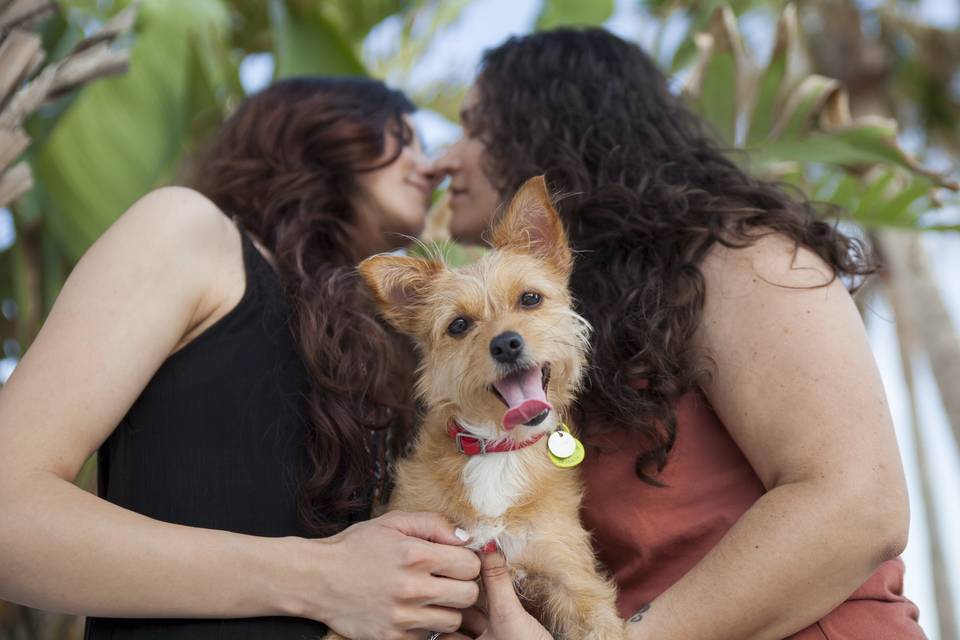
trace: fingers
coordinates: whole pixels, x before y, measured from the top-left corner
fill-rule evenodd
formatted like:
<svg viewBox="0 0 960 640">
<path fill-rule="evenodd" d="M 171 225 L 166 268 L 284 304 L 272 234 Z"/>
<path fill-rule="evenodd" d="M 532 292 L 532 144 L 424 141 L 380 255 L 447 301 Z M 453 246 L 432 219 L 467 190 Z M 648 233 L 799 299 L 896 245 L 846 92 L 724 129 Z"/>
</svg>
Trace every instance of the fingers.
<svg viewBox="0 0 960 640">
<path fill-rule="evenodd" d="M 457 548 L 435 544 L 425 543 L 430 545 L 432 556 L 432 564 L 428 567 L 433 575 L 445 577 L 463 581 L 473 581 L 479 576 L 481 563 L 475 552 L 464 548 Z"/>
<path fill-rule="evenodd" d="M 460 611 L 454 609 L 439 607 L 425 607 L 417 611 L 417 628 L 448 633 L 455 633 L 460 629 L 462 617 Z"/>
<path fill-rule="evenodd" d="M 506 559 L 500 551 L 496 551 L 482 554 L 481 563 L 481 572 L 484 588 L 486 593 L 490 619 L 506 620 L 526 612 L 516 594 L 511 576 L 507 566 Z"/>
<path fill-rule="evenodd" d="M 474 637 L 479 636 L 486 632 L 488 627 L 488 621 L 485 613 L 475 606 L 461 610 L 462 618 L 462 629 L 473 635 Z"/>
<path fill-rule="evenodd" d="M 410 512 L 392 511 L 379 518 L 383 525 L 392 527 L 406 535 L 437 543 L 457 546 L 461 546 L 466 542 L 465 534 L 461 531 L 458 537 L 456 530 L 444 517 L 436 513 L 420 512 Z"/>
<path fill-rule="evenodd" d="M 465 609 L 474 605 L 479 597 L 479 585 L 473 581 L 465 581 L 442 578 L 435 578 L 431 581 L 430 590 L 437 594 L 428 600 L 426 604 L 459 609 Z"/>
</svg>

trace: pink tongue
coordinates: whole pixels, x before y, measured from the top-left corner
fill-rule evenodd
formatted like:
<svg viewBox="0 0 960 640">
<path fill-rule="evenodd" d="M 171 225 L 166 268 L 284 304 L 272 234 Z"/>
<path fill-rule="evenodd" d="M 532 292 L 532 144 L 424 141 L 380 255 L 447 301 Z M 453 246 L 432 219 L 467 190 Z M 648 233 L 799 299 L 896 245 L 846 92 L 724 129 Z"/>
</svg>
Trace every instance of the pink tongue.
<svg viewBox="0 0 960 640">
<path fill-rule="evenodd" d="M 509 430 L 520 424 L 528 422 L 544 411 L 553 408 L 547 401 L 542 385 L 542 372 L 540 368 L 532 368 L 512 375 L 494 384 L 496 389 L 507 403 L 509 407 L 503 418 L 503 426 Z"/>
</svg>

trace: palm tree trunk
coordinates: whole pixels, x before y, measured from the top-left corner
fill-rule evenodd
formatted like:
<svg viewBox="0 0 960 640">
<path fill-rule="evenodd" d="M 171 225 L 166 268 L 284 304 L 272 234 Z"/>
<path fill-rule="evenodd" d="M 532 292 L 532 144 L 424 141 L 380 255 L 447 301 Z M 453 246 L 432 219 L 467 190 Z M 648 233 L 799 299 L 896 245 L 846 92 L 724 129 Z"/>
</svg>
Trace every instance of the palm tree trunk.
<svg viewBox="0 0 960 640">
<path fill-rule="evenodd" d="M 900 349 L 913 417 L 912 421 L 922 479 L 932 556 L 932 570 L 941 636 L 945 640 L 960 638 L 955 617 L 950 578 L 945 569 L 942 544 L 935 515 L 937 506 L 930 488 L 930 479 L 917 412 L 910 359 L 911 340 L 915 340 L 929 355 L 932 370 L 956 440 L 960 443 L 960 350 L 954 326 L 930 272 L 916 234 L 904 231 L 882 230 L 875 234 L 875 241 L 887 263 L 886 277 L 896 311 L 898 331 L 916 335 L 900 335 Z M 849 89 L 851 110 L 858 115 L 891 116 L 894 102 L 889 94 L 893 67 L 883 48 L 866 35 L 861 23 L 861 8 L 855 2 L 817 2 L 818 16 L 823 26 L 811 51 L 819 69 L 831 77 L 840 78 Z"/>
<path fill-rule="evenodd" d="M 927 515 L 928 536 L 932 574 L 937 608 L 939 634 L 942 639 L 960 638 L 960 631 L 954 611 L 952 588 L 945 558 L 943 542 L 936 516 L 936 503 L 932 488 L 933 479 L 929 469 L 914 382 L 914 370 L 912 364 L 912 355 L 915 349 L 922 348 L 916 337 L 925 335 L 923 324 L 917 322 L 918 316 L 926 316 L 918 310 L 909 279 L 902 276 L 906 269 L 903 263 L 913 248 L 920 248 L 916 235 L 905 232 L 886 232 L 883 245 L 890 261 L 898 264 L 886 273 L 887 286 L 895 316 L 902 372 L 909 400 L 911 427 L 916 461 L 919 472 L 922 497 Z"/>
<path fill-rule="evenodd" d="M 889 230 L 878 234 L 882 252 L 889 266 L 888 274 L 891 284 L 904 293 L 904 311 L 915 328 L 920 343 L 929 356 L 931 367 L 951 430 L 956 442 L 960 447 L 960 341 L 957 330 L 944 302 L 929 265 L 929 261 L 917 235 L 909 232 Z"/>
</svg>

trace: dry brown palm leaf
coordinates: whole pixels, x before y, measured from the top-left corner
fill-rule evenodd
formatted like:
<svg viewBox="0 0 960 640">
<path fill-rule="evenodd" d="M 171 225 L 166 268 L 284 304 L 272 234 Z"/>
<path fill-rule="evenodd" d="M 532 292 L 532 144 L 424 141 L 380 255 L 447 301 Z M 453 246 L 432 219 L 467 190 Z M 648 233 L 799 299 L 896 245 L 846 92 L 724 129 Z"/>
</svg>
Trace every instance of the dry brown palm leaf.
<svg viewBox="0 0 960 640">
<path fill-rule="evenodd" d="M 5 2 L 0 2 L 0 32 L 9 31 L 15 27 L 28 30 L 47 17 L 56 10 L 56 4 L 49 0 L 9 0 Z"/>
<path fill-rule="evenodd" d="M 779 18 L 773 53 L 763 69 L 752 60 L 738 29 L 735 15 L 729 7 L 721 6 L 713 14 L 706 32 L 696 35 L 697 60 L 682 92 L 693 108 L 704 116 L 723 145 L 747 151 L 743 157 L 751 169 L 769 178 L 794 182 L 816 200 L 836 204 L 866 225 L 919 227 L 918 216 L 936 203 L 936 189 L 960 190 L 960 185 L 946 174 L 930 171 L 899 144 L 897 120 L 872 116 L 852 117 L 847 90 L 839 80 L 808 72 L 804 60 L 796 12 L 789 4 Z M 808 168 L 815 165 L 827 169 L 809 173 Z"/>
<path fill-rule="evenodd" d="M 45 57 L 39 37 L 24 28 L 56 9 L 54 3 L 37 0 L 14 0 L 0 5 L 0 116 L 0 207 L 7 206 L 31 188 L 32 179 L 29 167 L 23 161 L 8 170 L 9 165 L 28 147 L 29 140 L 22 128 L 23 121 L 45 102 L 95 79 L 124 72 L 129 62 L 129 52 L 111 48 L 114 39 L 132 28 L 139 2 L 135 2 L 81 42 L 63 59 L 50 63 L 38 74 L 34 75 L 43 63 Z"/>
</svg>

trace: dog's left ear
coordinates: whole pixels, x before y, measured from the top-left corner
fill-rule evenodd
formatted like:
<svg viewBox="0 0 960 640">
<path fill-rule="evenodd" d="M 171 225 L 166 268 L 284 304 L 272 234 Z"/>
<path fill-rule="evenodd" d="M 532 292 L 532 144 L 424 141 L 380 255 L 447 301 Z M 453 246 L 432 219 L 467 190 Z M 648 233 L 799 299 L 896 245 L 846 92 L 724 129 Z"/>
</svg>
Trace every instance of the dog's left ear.
<svg viewBox="0 0 960 640">
<path fill-rule="evenodd" d="M 431 282 L 444 266 L 437 262 L 421 258 L 385 255 L 378 255 L 366 259 L 359 264 L 358 269 L 363 279 L 371 290 L 385 319 L 400 331 L 415 336 L 418 330 L 417 315 L 428 294 Z"/>
<path fill-rule="evenodd" d="M 526 251 L 550 264 L 563 274 L 569 274 L 572 264 L 572 256 L 560 217 L 552 205 L 543 175 L 528 179 L 515 194 L 505 214 L 495 226 L 492 233 L 492 245 L 497 249 L 509 247 Z"/>
</svg>

